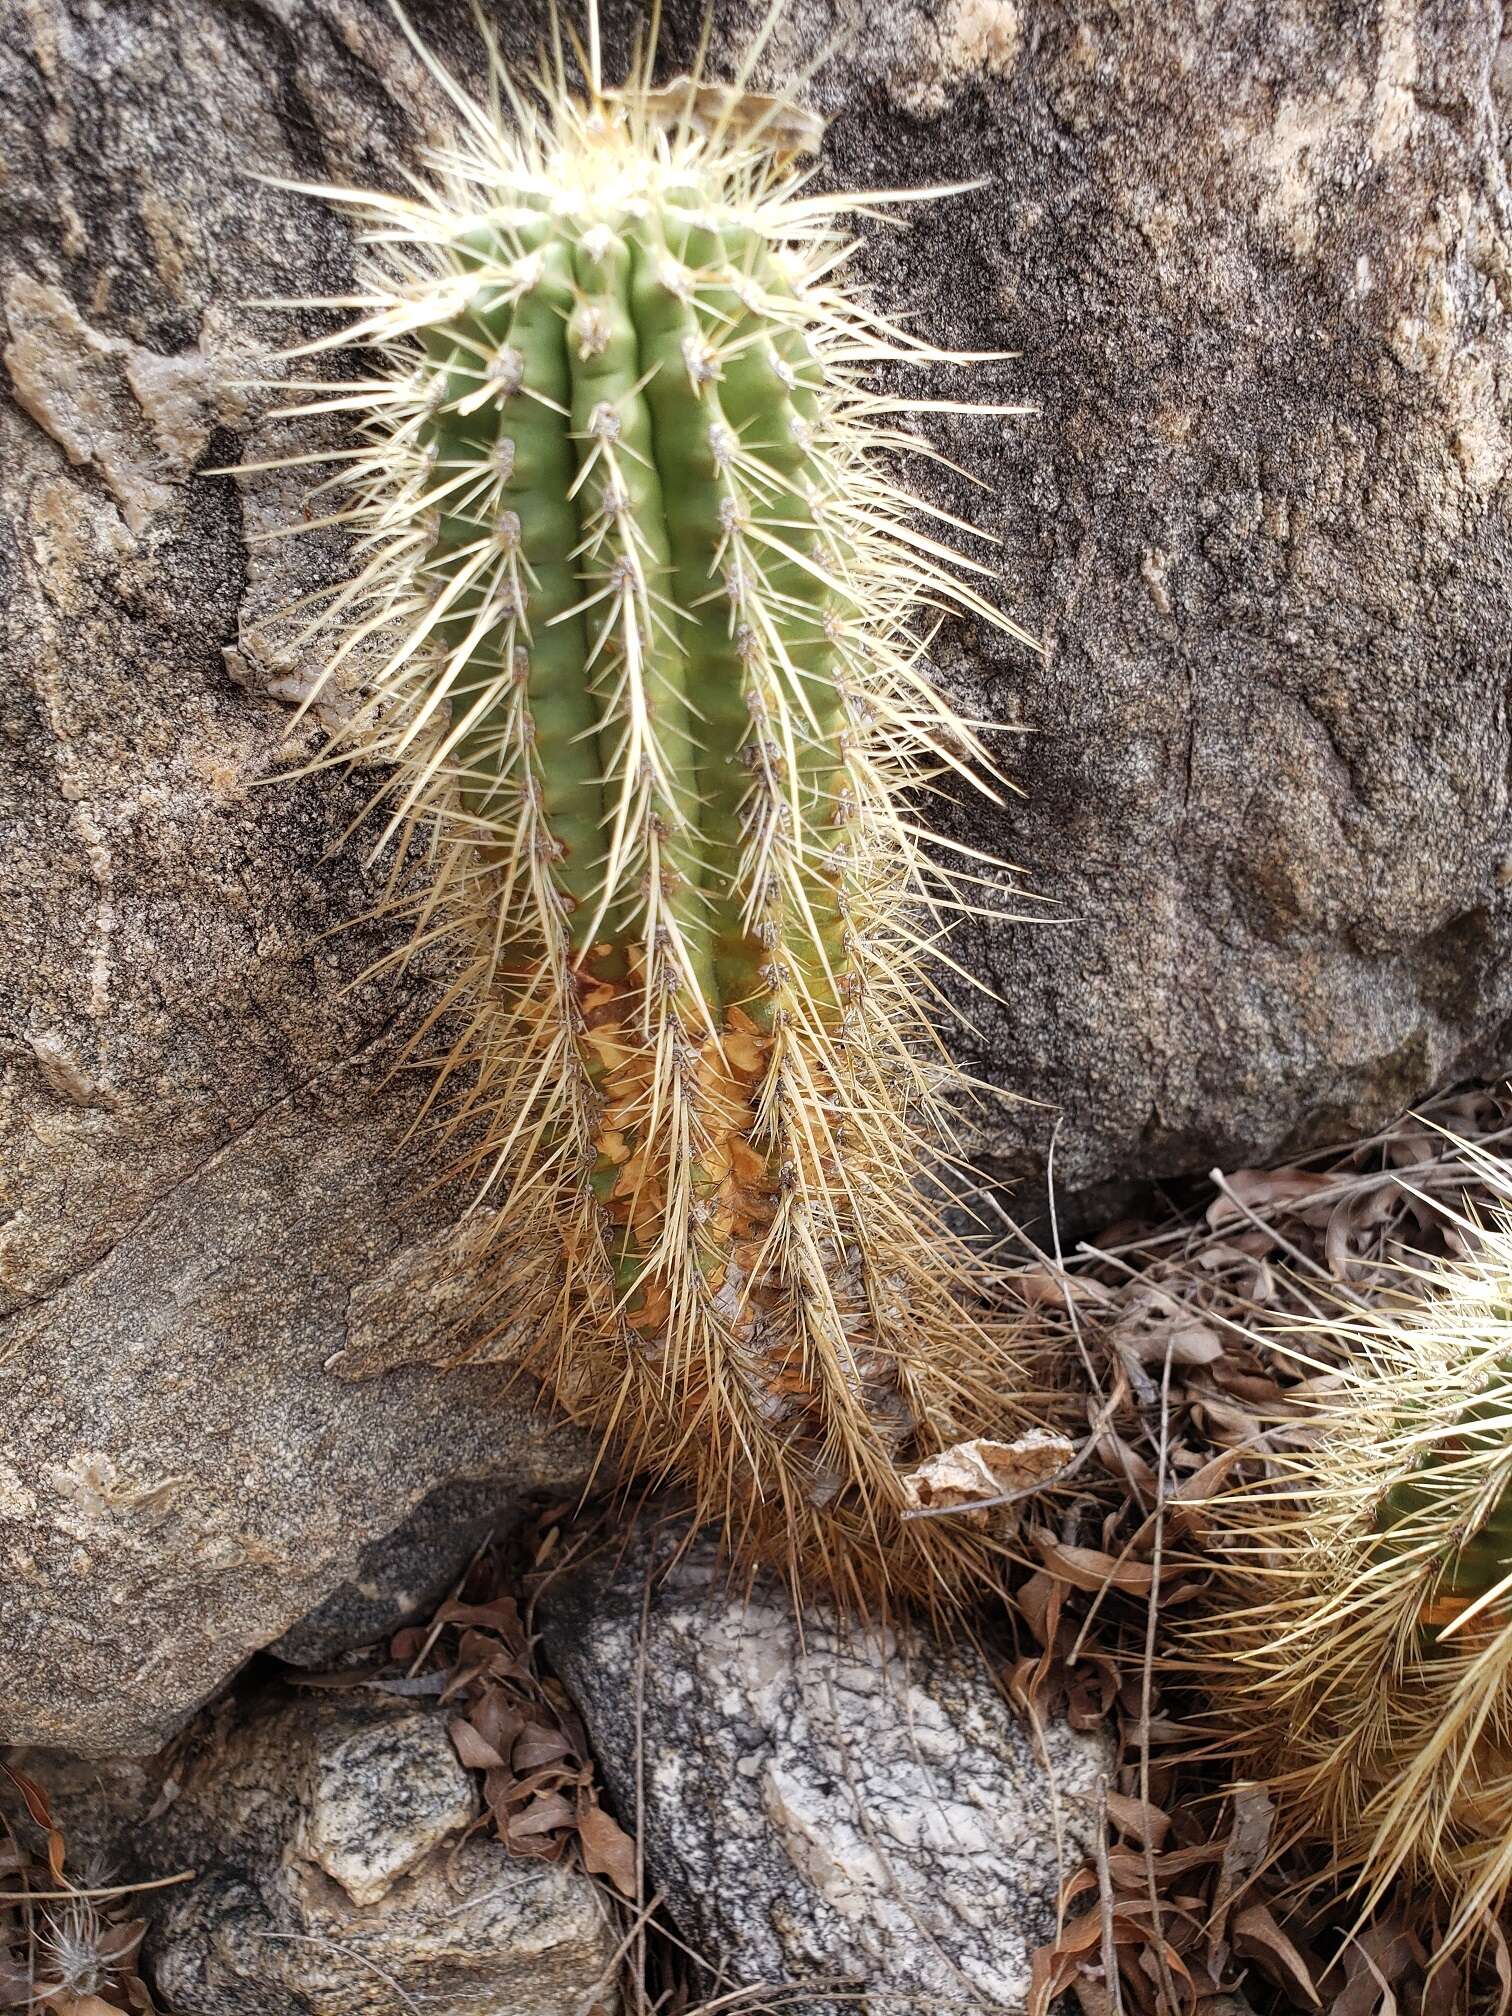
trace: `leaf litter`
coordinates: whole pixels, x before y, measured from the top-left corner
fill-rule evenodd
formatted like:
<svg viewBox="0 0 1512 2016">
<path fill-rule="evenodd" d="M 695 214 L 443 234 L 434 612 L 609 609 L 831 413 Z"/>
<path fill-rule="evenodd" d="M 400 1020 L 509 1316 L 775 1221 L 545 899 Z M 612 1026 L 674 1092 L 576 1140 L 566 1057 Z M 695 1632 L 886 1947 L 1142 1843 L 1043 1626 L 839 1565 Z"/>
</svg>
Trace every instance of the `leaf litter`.
<svg viewBox="0 0 1512 2016">
<path fill-rule="evenodd" d="M 1064 1882 L 1056 1936 L 1034 1955 L 1026 2016 L 1043 2016 L 1069 1992 L 1085 2016 L 1267 2016 L 1458 2016 L 1461 2010 L 1512 2011 L 1512 1948 L 1491 1944 L 1488 1979 L 1436 1961 L 1431 1908 L 1421 1898 L 1394 1896 L 1366 1924 L 1299 1898 L 1300 1856 L 1273 1850 L 1268 1795 L 1197 1756 L 1196 1707 L 1161 1668 L 1159 1618 L 1204 1589 L 1205 1500 L 1252 1472 L 1303 1423 L 1316 1370 L 1269 1353 L 1250 1334 L 1256 1319 L 1314 1318 L 1341 1297 L 1362 1302 L 1399 1282 L 1393 1259 L 1455 1250 L 1454 1214 L 1482 1194 L 1476 1172 L 1439 1128 L 1498 1153 L 1512 1154 L 1512 1096 L 1472 1093 L 1442 1101 L 1373 1136 L 1276 1168 L 1220 1172 L 1181 1209 L 1113 1225 L 1060 1260 L 1038 1252 L 1010 1281 L 1049 1354 L 1076 1348 L 1089 1375 L 1085 1433 L 959 1444 L 919 1467 L 912 1480 L 913 1517 L 954 1516 L 1012 1524 L 1016 1560 L 999 1668 L 1005 1695 L 1036 1723 L 1059 1713 L 1076 1731 L 1109 1731 L 1115 1752 L 1094 1859 Z M 525 1550 L 488 1547 L 427 1625 L 398 1632 L 370 1686 L 439 1698 L 460 1760 L 480 1778 L 483 1826 L 516 1855 L 580 1862 L 623 1914 L 619 1991 L 634 2016 L 799 2009 L 812 1999 L 886 2008 L 909 2001 L 840 1981 L 732 1984 L 725 1968 L 688 1948 L 645 1887 L 630 1815 L 606 1810 L 580 1718 L 536 1657 L 531 1595 L 557 1570 L 565 1505 L 546 1514 Z M 576 1547 L 611 1543 L 617 1521 L 609 1508 L 572 1526 Z"/>
<path fill-rule="evenodd" d="M 557 1681 L 541 1672 L 535 1657 L 535 1640 L 518 1596 L 500 1590 L 509 1570 L 494 1551 L 485 1549 L 474 1561 L 457 1592 L 440 1606 L 426 1627 L 408 1626 L 390 1640 L 390 1658 L 407 1682 L 429 1677 L 449 1714 L 448 1729 L 460 1763 L 481 1776 L 482 1812 L 476 1826 L 490 1829 L 514 1855 L 555 1863 L 575 1855 L 590 1875 L 605 1877 L 623 1899 L 636 1895 L 635 1842 L 604 1808 L 585 1728 Z M 543 1544 L 549 1551 L 557 1528 L 552 1524 Z"/>
<path fill-rule="evenodd" d="M 1365 1923 L 1345 1899 L 1318 1895 L 1316 1858 L 1274 1843 L 1268 1794 L 1202 1753 L 1201 1706 L 1162 1665 L 1159 1620 L 1204 1590 L 1205 1499 L 1264 1470 L 1270 1457 L 1307 1432 L 1308 1396 L 1331 1379 L 1315 1332 L 1305 1362 L 1267 1351 L 1252 1332 L 1402 1292 L 1401 1259 L 1455 1254 L 1465 1236 L 1455 1217 L 1490 1200 L 1460 1141 L 1504 1159 L 1512 1154 L 1512 1093 L 1469 1090 L 1441 1100 L 1361 1141 L 1320 1150 L 1280 1167 L 1218 1171 L 1184 1209 L 1113 1225 L 1058 1260 L 1039 1253 L 1015 1283 L 1039 1324 L 1059 1322 L 1061 1349 L 1081 1351 L 1095 1390 L 1086 1398 L 1085 1490 L 1050 1493 L 1022 1530 L 1039 1562 L 1014 1587 L 1013 1602 L 1032 1642 L 1004 1670 L 1009 1693 L 1036 1718 L 1062 1712 L 1076 1729 L 1108 1728 L 1116 1754 L 1094 1858 L 1064 1883 L 1057 1935 L 1035 1953 L 1027 2016 L 1042 2016 L 1069 1991 L 1085 2016 L 1235 2016 L 1237 1995 L 1257 2010 L 1323 2012 L 1323 2016 L 1439 2016 L 1512 2010 L 1512 1952 L 1505 1927 L 1489 1927 L 1481 1962 L 1441 1959 L 1434 1900 L 1398 1888 Z"/>
<path fill-rule="evenodd" d="M 155 2005 L 136 1964 L 148 1920 L 135 1914 L 134 1900 L 140 1890 L 164 1885 L 114 1885 L 98 1880 L 99 1872 L 72 1871 L 64 1832 L 53 1815 L 45 1787 L 15 1765 L 0 1760 L 0 2010 L 38 2009 L 50 2016 L 156 2016 Z M 167 1880 L 188 1881 L 192 1871 Z"/>
</svg>

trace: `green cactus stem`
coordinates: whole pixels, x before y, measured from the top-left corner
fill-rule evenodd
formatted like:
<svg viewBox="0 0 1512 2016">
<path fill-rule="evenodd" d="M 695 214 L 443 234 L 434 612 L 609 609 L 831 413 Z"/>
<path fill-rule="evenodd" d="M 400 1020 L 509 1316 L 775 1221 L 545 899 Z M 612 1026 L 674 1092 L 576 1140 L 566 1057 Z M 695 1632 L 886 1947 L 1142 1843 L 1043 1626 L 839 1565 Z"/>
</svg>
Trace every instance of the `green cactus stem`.
<svg viewBox="0 0 1512 2016">
<path fill-rule="evenodd" d="M 379 841 L 420 828 L 432 867 L 411 906 L 418 942 L 456 944 L 455 1039 L 441 1063 L 436 1099 L 493 1215 L 477 1342 L 501 1353 L 529 1339 L 563 1400 L 611 1433 L 632 1470 L 683 1482 L 741 1559 L 769 1559 L 867 1604 L 895 1590 L 948 1610 L 988 1571 L 991 1537 L 959 1520 L 908 1521 L 908 1469 L 954 1441 L 1006 1432 L 1024 1419 L 1011 1325 L 982 1313 L 991 1274 L 947 1225 L 927 1186 L 949 1160 L 951 1074 L 928 1013 L 946 926 L 1003 873 L 964 849 L 942 868 L 920 822 L 920 795 L 951 775 L 994 797 L 999 787 L 981 740 L 928 679 L 919 619 L 949 612 L 1029 641 L 966 577 L 990 572 L 944 543 L 947 514 L 918 503 L 897 481 L 901 410 L 1019 411 L 879 395 L 866 379 L 875 361 L 943 369 L 973 361 L 900 332 L 845 284 L 845 210 L 896 201 L 815 195 L 794 156 L 797 115 L 734 88 L 541 80 L 538 105 L 506 79 L 496 57 L 490 110 L 432 65 L 461 112 L 462 132 L 414 196 L 318 191 L 354 210 L 370 236 L 358 322 L 291 355 L 364 344 L 377 368 L 359 383 L 313 383 L 310 410 L 351 412 L 366 446 L 332 477 L 361 567 L 296 640 L 327 651 L 326 682 L 360 676 L 358 701 L 331 754 L 389 763 Z"/>
</svg>

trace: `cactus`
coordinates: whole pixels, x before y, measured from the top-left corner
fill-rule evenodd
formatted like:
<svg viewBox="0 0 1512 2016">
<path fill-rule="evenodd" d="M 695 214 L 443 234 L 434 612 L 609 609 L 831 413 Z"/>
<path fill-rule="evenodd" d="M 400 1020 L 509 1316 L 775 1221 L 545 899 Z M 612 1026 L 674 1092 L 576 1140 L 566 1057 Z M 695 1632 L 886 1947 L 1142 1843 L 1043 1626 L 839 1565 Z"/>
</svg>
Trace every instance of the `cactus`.
<svg viewBox="0 0 1512 2016">
<path fill-rule="evenodd" d="M 1320 1355 L 1331 1371 L 1301 1446 L 1276 1456 L 1270 1476 L 1212 1505 L 1214 1584 L 1175 1661 L 1197 1676 L 1212 1705 L 1215 1742 L 1277 1799 L 1277 1840 L 1327 1850 L 1324 1878 L 1353 1896 L 1364 1916 L 1399 1878 L 1439 1898 L 1443 1953 L 1484 1929 L 1512 1891 L 1512 1175 L 1480 1150 L 1457 1144 L 1497 1200 L 1488 1222 L 1466 1219 L 1463 1256 L 1410 1269 L 1385 1301 L 1327 1324 Z"/>
<path fill-rule="evenodd" d="M 560 65 L 527 98 L 493 51 L 490 103 L 478 105 L 421 49 L 461 114 L 461 133 L 410 196 L 309 189 L 355 211 L 368 236 L 357 322 L 288 355 L 365 345 L 375 368 L 360 379 L 309 383 L 304 411 L 354 414 L 364 442 L 329 481 L 337 506 L 314 520 L 354 530 L 362 566 L 299 631 L 297 648 L 326 643 L 323 684 L 361 672 L 358 700 L 331 753 L 387 763 L 378 845 L 420 829 L 431 866 L 412 908 L 415 945 L 451 941 L 460 964 L 447 1004 L 459 1028 L 432 1096 L 474 1177 L 491 1248 L 477 1322 L 486 1347 L 529 1338 L 567 1405 L 611 1434 L 634 1473 L 683 1481 L 741 1559 L 771 1560 L 867 1605 L 893 1589 L 948 1610 L 984 1571 L 991 1543 L 956 1520 L 905 1521 L 905 1469 L 951 1442 L 1011 1426 L 1023 1381 L 1007 1326 L 981 1313 L 988 1269 L 946 1222 L 938 1189 L 954 1078 L 927 1015 L 949 914 L 1002 876 L 960 847 L 946 866 L 921 823 L 920 798 L 951 777 L 997 795 L 986 750 L 926 676 L 919 614 L 955 611 L 1032 642 L 962 577 L 989 572 L 945 544 L 946 513 L 916 503 L 889 473 L 899 451 L 932 452 L 898 418 L 921 410 L 1024 411 L 882 394 L 866 382 L 871 363 L 966 364 L 893 325 L 844 284 L 844 214 L 899 200 L 816 195 L 795 157 L 809 130 L 791 107 L 699 80 L 602 88 L 595 21 L 579 95 Z"/>
</svg>

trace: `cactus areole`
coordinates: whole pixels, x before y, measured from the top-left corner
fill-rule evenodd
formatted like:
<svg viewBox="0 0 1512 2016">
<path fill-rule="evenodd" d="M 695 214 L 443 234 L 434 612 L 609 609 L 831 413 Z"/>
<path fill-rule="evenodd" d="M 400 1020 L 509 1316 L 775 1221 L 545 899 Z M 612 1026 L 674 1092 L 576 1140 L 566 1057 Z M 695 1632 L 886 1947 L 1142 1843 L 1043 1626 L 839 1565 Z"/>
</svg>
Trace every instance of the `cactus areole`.
<svg viewBox="0 0 1512 2016">
<path fill-rule="evenodd" d="M 300 634 L 360 696 L 333 750 L 389 763 L 378 844 L 418 827 L 431 844 L 414 936 L 459 947 L 449 1049 L 435 1096 L 493 1211 L 484 1341 L 532 1336 L 568 1404 L 613 1431 L 635 1468 L 684 1479 L 741 1553 L 811 1570 L 864 1601 L 893 1585 L 947 1605 L 980 1564 L 981 1544 L 956 1523 L 901 1520 L 905 1465 L 1013 1421 L 1018 1369 L 980 1307 L 981 1268 L 919 1184 L 939 1161 L 951 1073 L 924 1010 L 947 915 L 1005 877 L 961 847 L 944 860 L 921 824 L 921 792 L 952 776 L 994 794 L 982 744 L 926 676 L 918 617 L 944 611 L 1024 636 L 965 581 L 945 512 L 916 504 L 893 474 L 900 451 L 931 448 L 899 423 L 905 410 L 1022 411 L 881 394 L 866 381 L 870 364 L 964 365 L 874 313 L 840 278 L 853 249 L 841 215 L 899 199 L 821 196 L 795 157 L 793 108 L 699 82 L 609 90 L 546 73 L 528 101 L 493 52 L 489 103 L 476 102 L 427 56 L 461 117 L 458 137 L 415 196 L 315 190 L 358 214 L 367 235 L 356 325 L 289 354 L 365 345 L 375 368 L 356 382 L 310 383 L 307 411 L 351 412 L 363 440 L 322 487 L 356 535 L 360 566 Z"/>
</svg>

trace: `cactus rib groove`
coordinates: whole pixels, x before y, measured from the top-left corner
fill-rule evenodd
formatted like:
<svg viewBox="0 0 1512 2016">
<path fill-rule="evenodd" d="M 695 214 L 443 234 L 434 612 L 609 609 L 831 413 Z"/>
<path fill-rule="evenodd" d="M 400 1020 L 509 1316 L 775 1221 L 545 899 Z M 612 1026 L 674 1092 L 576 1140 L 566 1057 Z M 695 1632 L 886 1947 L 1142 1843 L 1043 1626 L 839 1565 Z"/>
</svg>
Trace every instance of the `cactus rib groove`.
<svg viewBox="0 0 1512 2016">
<path fill-rule="evenodd" d="M 365 236 L 355 323 L 285 354 L 297 358 L 361 345 L 373 368 L 359 379 L 306 380 L 290 413 L 349 413 L 362 444 L 319 489 L 336 497 L 314 517 L 354 533 L 359 571 L 297 622 L 296 649 L 325 648 L 323 688 L 345 680 L 357 696 L 326 757 L 385 763 L 375 848 L 421 831 L 429 870 L 410 907 L 416 944 L 451 943 L 459 964 L 446 1006 L 458 1028 L 430 1095 L 474 1177 L 489 1249 L 478 1325 L 488 1349 L 531 1341 L 567 1406 L 611 1435 L 634 1473 L 682 1481 L 740 1560 L 767 1560 L 868 1610 L 898 1594 L 948 1614 L 990 1568 L 992 1542 L 962 1521 L 906 1519 L 906 1468 L 958 1440 L 1012 1431 L 1025 1418 L 1011 1324 L 983 1313 L 989 1270 L 936 1202 L 957 1085 L 929 1014 L 950 913 L 1012 883 L 965 847 L 945 867 L 920 820 L 919 798 L 956 780 L 996 795 L 988 753 L 927 676 L 920 616 L 957 613 L 1034 643 L 969 581 L 992 571 L 952 550 L 949 514 L 918 504 L 892 473 L 920 407 L 1022 412 L 885 394 L 868 381 L 872 364 L 965 365 L 876 313 L 843 277 L 853 249 L 842 219 L 900 199 L 820 195 L 795 157 L 809 130 L 789 106 L 693 79 L 654 88 L 649 57 L 621 90 L 601 85 L 595 20 L 581 88 L 558 57 L 526 92 L 490 45 L 490 92 L 477 102 L 416 42 L 460 117 L 457 137 L 406 195 L 295 186 L 355 212 Z"/>
</svg>

